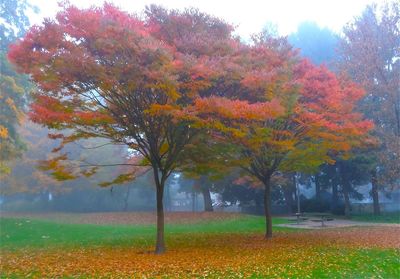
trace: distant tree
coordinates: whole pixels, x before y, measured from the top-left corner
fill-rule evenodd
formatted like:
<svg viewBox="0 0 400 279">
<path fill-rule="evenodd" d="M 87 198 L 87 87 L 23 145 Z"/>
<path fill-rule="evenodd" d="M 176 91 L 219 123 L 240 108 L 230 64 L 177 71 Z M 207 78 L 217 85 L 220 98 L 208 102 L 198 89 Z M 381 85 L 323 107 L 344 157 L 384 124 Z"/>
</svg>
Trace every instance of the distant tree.
<svg viewBox="0 0 400 279">
<path fill-rule="evenodd" d="M 320 64 L 324 64 L 331 69 L 338 70 L 337 66 L 341 58 L 337 53 L 340 41 L 340 37 L 327 28 L 320 28 L 315 22 L 304 22 L 299 25 L 297 32 L 290 35 L 288 38 L 291 44 L 300 49 L 301 55 L 310 59 L 315 63 Z M 353 160 L 344 160 L 336 157 L 337 162 L 334 167 L 335 172 L 328 171 L 324 173 L 322 170 L 332 168 L 328 165 L 321 168 L 319 173 L 324 176 L 334 175 L 328 178 L 333 181 L 336 180 L 335 175 L 339 175 L 341 179 L 339 184 L 331 184 L 333 196 L 333 201 L 332 209 L 336 212 L 335 208 L 338 203 L 339 194 L 342 194 L 345 202 L 345 213 L 349 216 L 350 202 L 348 193 L 356 193 L 356 188 L 359 184 L 344 180 L 348 178 L 347 171 L 344 167 L 337 167 L 341 165 L 353 170 L 363 170 L 367 173 L 358 173 L 359 177 L 369 177 L 372 165 L 368 166 L 364 163 L 368 162 L 372 164 L 372 160 L 366 158 L 365 150 L 358 151 L 352 153 Z M 320 200 L 320 194 L 319 175 L 315 174 L 313 177 L 316 189 L 316 199 Z M 342 190 L 338 192 L 339 185 Z M 350 165 L 359 163 L 361 165 Z"/>
<path fill-rule="evenodd" d="M 263 210 L 263 188 L 254 186 L 249 183 L 237 184 L 239 183 L 231 182 L 233 183 L 222 188 L 220 193 L 221 197 L 224 202 L 228 202 L 230 204 L 239 204 L 245 213 L 251 213 L 262 214 Z"/>
<path fill-rule="evenodd" d="M 375 214 L 380 214 L 378 189 L 386 185 L 399 186 L 400 174 L 400 31 L 399 27 L 400 5 L 399 1 L 387 1 L 379 9 L 377 5 L 369 5 L 362 14 L 344 28 L 339 50 L 341 59 L 339 65 L 340 69 L 344 70 L 356 81 L 363 85 L 367 92 L 361 103 L 361 110 L 371 118 L 375 124 L 374 133 L 381 143 L 374 149 L 368 154 L 376 161 L 370 171 L 372 188 L 371 193 L 373 200 Z"/>
<path fill-rule="evenodd" d="M 37 9 L 26 2 L 28 1 L 5 0 L 0 3 L 0 68 L 1 72 L 0 81 L 0 179 L 11 172 L 11 170 L 8 164 L 13 158 L 20 156 L 24 146 L 16 130 L 17 125 L 21 122 L 26 97 L 25 94 L 29 89 L 30 85 L 26 76 L 17 74 L 8 62 L 6 56 L 7 51 L 10 44 L 23 35 L 30 24 L 26 13 L 31 9 Z"/>
<path fill-rule="evenodd" d="M 262 183 L 256 178 L 250 176 L 239 169 L 235 169 L 219 180 L 215 181 L 215 191 L 220 194 L 222 201 L 229 204 L 239 204 L 239 205 L 244 213 L 263 214 L 264 210 L 264 199 L 263 194 L 264 192 Z M 286 203 L 288 207 L 288 212 L 291 212 L 292 208 L 291 200 L 287 198 L 285 191 L 286 191 L 290 183 L 287 178 L 290 176 L 286 174 L 277 173 L 271 178 L 271 203 L 278 204 Z"/>
<path fill-rule="evenodd" d="M 115 161 L 114 157 L 128 157 L 127 149 L 122 146 L 111 145 L 105 139 L 91 139 L 79 141 L 65 147 L 63 150 L 69 154 L 69 160 L 66 162 L 62 161 L 57 169 L 49 168 L 50 172 L 44 172 L 54 160 L 51 160 L 59 154 L 51 152 L 57 150 L 59 145 L 59 141 L 50 139 L 47 136 L 51 130 L 29 121 L 25 116 L 17 130 L 22 140 L 26 144 L 26 149 L 19 158 L 9 163 L 11 169 L 11 174 L 3 179 L 0 185 L 0 195 L 14 195 L 20 193 L 29 193 L 33 195 L 41 193 L 51 193 L 53 197 L 79 189 L 80 183 L 82 188 L 91 188 L 98 184 L 102 185 L 108 182 L 111 177 L 127 172 L 120 166 L 110 167 L 99 169 L 94 176 L 81 175 L 79 179 L 71 181 L 57 179 L 64 175 L 64 171 L 59 172 L 61 167 L 69 170 L 71 174 L 77 176 L 76 172 L 80 171 L 77 166 L 85 162 L 102 162 L 105 164 L 113 164 Z M 101 152 L 97 152 L 97 146 L 102 146 Z"/>
<path fill-rule="evenodd" d="M 337 58 L 335 51 L 338 45 L 339 38 L 334 32 L 327 28 L 321 28 L 316 22 L 301 22 L 298 27 L 296 32 L 289 35 L 288 40 L 294 47 L 300 49 L 300 54 L 304 57 L 310 58 L 312 62 L 316 64 L 325 64 L 329 67 Z"/>
<path fill-rule="evenodd" d="M 8 48 L 8 46 L 16 40 L 24 35 L 26 31 L 30 26 L 30 22 L 28 17 L 27 12 L 31 10 L 36 13 L 40 10 L 36 6 L 29 4 L 27 0 L 3 0 L 0 4 L 0 18 L 3 20 L 0 24 L 0 36 L 1 40 L 0 45 L 1 49 L 4 50 Z"/>
<path fill-rule="evenodd" d="M 204 207 L 205 211 L 213 211 L 211 196 L 211 191 L 220 192 L 222 188 L 228 186 L 224 182 L 222 187 L 221 185 L 221 181 L 229 180 L 232 170 L 236 165 L 233 158 L 229 158 L 226 154 L 231 154 L 235 147 L 231 144 L 225 142 L 221 142 L 210 137 L 211 130 L 203 130 L 185 149 L 182 156 L 182 164 L 181 169 L 185 177 L 193 179 L 194 183 L 193 187 L 198 191 L 202 193 L 204 200 Z"/>
</svg>

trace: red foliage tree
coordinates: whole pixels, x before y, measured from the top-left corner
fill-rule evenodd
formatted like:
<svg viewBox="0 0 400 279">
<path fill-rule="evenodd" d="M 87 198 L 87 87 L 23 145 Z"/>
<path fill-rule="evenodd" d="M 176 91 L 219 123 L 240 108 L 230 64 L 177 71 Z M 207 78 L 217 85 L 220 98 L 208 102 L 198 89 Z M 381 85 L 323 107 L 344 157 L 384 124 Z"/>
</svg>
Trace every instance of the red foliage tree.
<svg viewBox="0 0 400 279">
<path fill-rule="evenodd" d="M 57 15 L 55 20 L 46 20 L 42 26 L 32 27 L 23 40 L 13 46 L 9 54 L 10 60 L 23 72 L 29 74 L 38 87 L 31 109 L 31 120 L 56 129 L 69 129 L 74 133 L 67 135 L 52 135 L 63 140 L 63 144 L 82 139 L 94 137 L 104 137 L 117 144 L 125 144 L 130 148 L 135 150 L 145 159 L 139 164 L 128 162 L 123 164 L 135 167 L 147 164 L 153 169 L 157 195 L 157 234 L 156 253 L 165 252 L 163 195 L 165 182 L 173 170 L 177 168 L 181 152 L 197 133 L 192 122 L 181 118 L 177 119 L 175 115 L 183 115 L 185 107 L 193 102 L 199 91 L 209 85 L 204 75 L 208 70 L 203 67 L 203 60 L 225 44 L 229 48 L 232 28 L 217 19 L 210 17 L 195 10 L 189 10 L 179 13 L 174 11 L 170 12 L 154 6 L 148 9 L 145 20 L 121 11 L 108 3 L 101 8 L 92 8 L 81 10 L 73 6 L 66 6 Z M 204 35 L 208 38 L 207 49 L 200 44 Z M 119 176 L 118 181 L 132 179 L 132 175 Z"/>
<path fill-rule="evenodd" d="M 296 171 L 311 172 L 324 162 L 332 163 L 337 156 L 347 157 L 353 147 L 362 146 L 368 132 L 372 127 L 372 123 L 363 119 L 363 115 L 354 111 L 356 103 L 363 95 L 363 90 L 345 77 L 337 77 L 325 68 L 314 66 L 308 62 L 300 60 L 283 39 L 264 38 L 261 36 L 255 40 L 255 45 L 241 48 L 226 61 L 221 61 L 223 83 L 218 88 L 218 83 L 214 89 L 220 96 L 205 96 L 196 100 L 194 107 L 191 111 L 192 115 L 206 127 L 213 130 L 214 135 L 222 141 L 234 143 L 239 150 L 230 155 L 246 172 L 256 178 L 264 185 L 265 191 L 264 200 L 266 223 L 266 238 L 272 237 L 271 202 L 271 178 L 277 171 Z"/>
</svg>

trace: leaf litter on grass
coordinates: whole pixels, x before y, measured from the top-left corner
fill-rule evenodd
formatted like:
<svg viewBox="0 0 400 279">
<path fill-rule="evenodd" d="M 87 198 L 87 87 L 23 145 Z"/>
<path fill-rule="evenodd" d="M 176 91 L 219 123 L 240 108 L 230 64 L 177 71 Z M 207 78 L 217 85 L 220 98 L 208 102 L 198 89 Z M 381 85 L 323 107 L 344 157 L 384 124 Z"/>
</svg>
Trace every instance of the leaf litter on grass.
<svg viewBox="0 0 400 279">
<path fill-rule="evenodd" d="M 399 276 L 400 229 L 387 227 L 383 228 L 368 227 L 364 228 L 338 229 L 323 231 L 314 231 L 283 233 L 276 233 L 272 239 L 266 241 L 261 235 L 249 234 L 183 234 L 170 236 L 167 254 L 160 255 L 144 252 L 143 248 L 122 246 L 79 247 L 62 249 L 56 248 L 38 249 L 26 248 L 2 252 L 1 268 L 3 275 L 19 275 L 23 277 L 42 278 L 56 278 L 64 276 L 106 278 L 128 278 L 132 277 L 147 278 L 191 278 L 195 277 L 228 278 L 252 277 L 291 278 L 323 277 L 334 278 L 344 277 L 353 278 L 357 274 L 361 278 L 375 277 L 379 278 L 384 275 Z M 153 248 L 148 246 L 146 252 Z"/>
</svg>

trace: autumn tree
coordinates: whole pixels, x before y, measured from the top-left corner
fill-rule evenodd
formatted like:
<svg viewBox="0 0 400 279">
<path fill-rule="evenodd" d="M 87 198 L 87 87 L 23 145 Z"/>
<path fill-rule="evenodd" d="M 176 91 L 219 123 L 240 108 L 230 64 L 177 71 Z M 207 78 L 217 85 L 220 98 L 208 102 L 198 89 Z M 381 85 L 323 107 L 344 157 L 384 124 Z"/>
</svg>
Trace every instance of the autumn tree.
<svg viewBox="0 0 400 279">
<path fill-rule="evenodd" d="M 29 26 L 29 20 L 26 14 L 28 10 L 33 9 L 37 9 L 26 2 L 28 1 L 5 0 L 0 3 L 0 67 L 1 71 L 0 82 L 0 179 L 10 173 L 11 169 L 7 163 L 14 158 L 20 156 L 24 146 L 16 130 L 18 125 L 22 119 L 24 106 L 26 97 L 26 93 L 30 87 L 26 76 L 17 74 L 7 60 L 6 55 L 10 44 L 23 35 Z"/>
<path fill-rule="evenodd" d="M 371 158 L 367 158 L 367 153 L 365 149 L 353 150 L 353 155 L 351 160 L 344 160 L 340 158 L 335 158 L 335 165 L 325 164 L 320 167 L 318 171 L 311 177 L 315 185 L 316 200 L 321 203 L 321 187 L 330 186 L 332 193 L 332 212 L 338 212 L 336 206 L 339 201 L 339 197 L 343 196 L 345 207 L 345 215 L 350 216 L 350 194 L 354 197 L 358 197 L 356 189 L 360 184 L 359 182 L 363 181 L 370 176 L 369 172 L 373 165 L 368 165 L 367 162 L 372 162 Z M 300 55 L 309 59 L 314 63 L 319 65 L 324 64 L 332 71 L 339 70 L 337 66 L 341 57 L 336 53 L 339 45 L 339 36 L 327 28 L 320 28 L 316 23 L 310 22 L 303 22 L 298 27 L 297 31 L 288 37 L 289 42 L 300 51 Z M 321 182 L 330 181 L 329 183 L 321 183 Z M 332 181 L 339 181 L 333 184 Z"/>
<path fill-rule="evenodd" d="M 54 20 L 45 20 L 43 25 L 31 28 L 25 38 L 12 47 L 8 57 L 23 72 L 29 74 L 38 87 L 31 109 L 31 120 L 55 129 L 70 129 L 74 133 L 67 135 L 53 133 L 52 137 L 64 140 L 62 145 L 73 141 L 95 137 L 106 138 L 117 144 L 124 144 L 144 157 L 140 165 L 127 162 L 121 164 L 133 166 L 130 172 L 118 178 L 118 182 L 132 178 L 135 174 L 135 167 L 148 164 L 152 169 L 156 188 L 157 204 L 157 239 L 155 253 L 165 252 L 164 233 L 164 214 L 163 197 L 165 181 L 178 166 L 181 152 L 198 132 L 192 122 L 175 116 L 184 114 L 184 108 L 196 98 L 199 90 L 207 86 L 206 79 L 198 73 L 206 72 L 200 60 L 204 56 L 223 46 L 222 42 L 224 38 L 230 39 L 231 28 L 223 22 L 194 10 L 187 10 L 180 13 L 175 11 L 169 12 L 154 6 L 147 10 L 146 18 L 142 19 L 124 12 L 109 4 L 99 8 L 94 7 L 83 10 L 67 5 L 59 12 Z M 203 35 L 209 40 L 207 45 L 200 45 Z M 63 161 L 67 155 L 61 154 L 59 159 Z M 57 165 L 57 157 L 53 162 L 53 167 Z M 93 167 L 100 167 L 100 163 Z"/>
<path fill-rule="evenodd" d="M 367 6 L 363 13 L 344 28 L 344 34 L 340 44 L 339 51 L 341 57 L 339 67 L 350 75 L 356 81 L 363 85 L 367 92 L 361 103 L 361 110 L 373 120 L 375 125 L 374 133 L 380 143 L 376 148 L 372 149 L 369 155 L 375 160 L 370 170 L 372 188 L 371 192 L 375 214 L 380 214 L 378 190 L 385 185 L 399 185 L 400 161 L 400 32 L 399 28 L 400 12 L 400 5 L 398 1 L 389 1 L 379 7 L 375 5 Z"/>
<path fill-rule="evenodd" d="M 214 89 L 220 96 L 205 96 L 195 101 L 194 117 L 201 118 L 205 127 L 212 129 L 215 137 L 234 144 L 239 148 L 239 152 L 231 155 L 237 157 L 240 167 L 250 175 L 258 179 L 264 187 L 264 203 L 266 223 L 266 238 L 272 237 L 271 200 L 271 177 L 278 172 L 297 171 L 312 172 L 324 162 L 334 163 L 334 156 L 347 156 L 353 147 L 360 146 L 364 140 L 364 136 L 372 127 L 371 123 L 363 119 L 362 115 L 354 111 L 356 103 L 363 95 L 363 90 L 345 77 L 337 77 L 324 67 L 318 67 L 298 58 L 284 39 L 259 36 L 252 46 L 244 46 L 226 61 L 221 61 L 220 64 L 225 70 L 223 77 L 224 82 Z"/>
</svg>

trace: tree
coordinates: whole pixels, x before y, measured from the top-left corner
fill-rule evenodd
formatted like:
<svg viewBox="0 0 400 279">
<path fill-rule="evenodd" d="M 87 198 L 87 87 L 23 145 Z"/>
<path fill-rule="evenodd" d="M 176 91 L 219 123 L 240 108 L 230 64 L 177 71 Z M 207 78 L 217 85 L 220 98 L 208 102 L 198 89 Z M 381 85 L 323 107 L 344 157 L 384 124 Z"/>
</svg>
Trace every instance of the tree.
<svg viewBox="0 0 400 279">
<path fill-rule="evenodd" d="M 29 25 L 29 20 L 25 13 L 30 9 L 37 9 L 24 1 L 6 0 L 1 2 L 0 7 L 0 67 L 1 71 L 0 82 L 0 179 L 9 174 L 11 170 L 7 163 L 12 159 L 21 155 L 24 146 L 16 130 L 16 126 L 20 123 L 23 113 L 23 109 L 25 102 L 25 93 L 29 90 L 30 86 L 26 77 L 22 75 L 18 75 L 7 61 L 6 54 L 11 43 L 24 34 Z"/>
<path fill-rule="evenodd" d="M 236 147 L 225 142 L 221 143 L 221 142 L 210 137 L 210 130 L 205 129 L 186 147 L 182 157 L 182 161 L 183 163 L 181 168 L 184 176 L 196 180 L 193 186 L 203 194 L 205 211 L 213 211 L 213 208 L 210 191 L 219 192 L 221 189 L 221 181 L 226 181 L 228 175 L 228 180 L 233 167 L 236 165 L 233 158 L 228 158 L 227 154 L 230 154 Z"/>
<path fill-rule="evenodd" d="M 16 126 L 19 125 L 23 115 L 24 96 L 25 90 L 21 76 L 16 75 L 15 73 L 8 63 L 5 54 L 2 50 L 0 53 L 1 72 L 0 83 L 0 141 L 0 178 L 10 173 L 11 169 L 8 165 L 9 161 L 14 158 L 20 156 L 24 146 L 16 130 Z"/>
<path fill-rule="evenodd" d="M 329 29 L 320 27 L 314 22 L 303 22 L 299 24 L 296 32 L 289 35 L 288 40 L 293 46 L 300 49 L 300 54 L 305 57 L 309 58 L 313 63 L 318 64 L 323 64 L 330 65 L 335 59 L 335 50 L 337 46 L 339 37 Z"/>
<path fill-rule="evenodd" d="M 236 144 L 240 150 L 235 156 L 239 157 L 239 165 L 249 174 L 257 178 L 264 186 L 264 201 L 266 224 L 266 238 L 272 237 L 271 200 L 271 177 L 279 171 L 295 171 L 312 172 L 324 162 L 334 163 L 334 156 L 347 157 L 352 148 L 362 146 L 366 134 L 372 127 L 372 123 L 363 119 L 362 115 L 354 111 L 356 103 L 363 95 L 364 91 L 344 76 L 336 76 L 324 67 L 317 67 L 296 57 L 284 39 L 275 39 L 262 36 L 256 39 L 253 46 L 243 47 L 230 60 L 219 63 L 225 70 L 223 88 L 216 88 L 215 92 L 222 92 L 221 97 L 211 96 L 195 100 L 194 114 L 203 121 L 203 126 L 214 130 L 215 137 Z"/>
<path fill-rule="evenodd" d="M 139 164 L 121 163 L 132 166 L 130 172 L 117 178 L 118 183 L 134 178 L 135 168 L 147 164 L 152 168 L 156 188 L 157 206 L 157 239 L 155 253 L 165 252 L 163 195 L 165 182 L 172 172 L 178 167 L 181 153 L 197 132 L 193 122 L 183 119 L 184 108 L 196 98 L 199 90 L 208 86 L 208 82 L 202 74 L 207 71 L 198 57 L 207 55 L 204 50 L 218 54 L 222 53 L 213 50 L 224 47 L 223 40 L 230 40 L 232 29 L 220 20 L 210 17 L 195 10 L 187 10 L 181 13 L 175 11 L 169 12 L 154 6 L 148 9 L 145 20 L 121 11 L 107 3 L 101 8 L 94 7 L 83 10 L 67 5 L 59 12 L 54 20 L 45 20 L 42 26 L 33 27 L 21 42 L 12 46 L 9 56 L 10 60 L 23 72 L 31 75 L 38 87 L 31 110 L 31 120 L 55 129 L 69 129 L 73 131 L 70 135 L 55 134 L 51 137 L 63 140 L 62 146 L 70 142 L 85 138 L 98 137 L 106 138 L 114 143 L 123 144 L 136 151 L 145 159 Z M 206 46 L 201 45 L 204 36 L 209 39 Z M 58 159 L 63 160 L 67 157 L 63 153 Z M 53 159 L 53 166 L 57 166 L 57 159 Z"/>
<path fill-rule="evenodd" d="M 386 184 L 394 186 L 399 185 L 400 161 L 400 31 L 399 27 L 400 5 L 398 0 L 384 3 L 379 10 L 377 5 L 368 5 L 363 14 L 347 25 L 343 31 L 344 35 L 340 43 L 339 51 L 341 57 L 339 67 L 350 75 L 356 81 L 363 85 L 367 92 L 361 103 L 361 110 L 373 120 L 375 125 L 374 134 L 381 143 L 370 152 L 370 156 L 376 160 L 370 171 L 372 188 L 371 193 L 373 200 L 375 214 L 380 214 L 378 190 Z"/>
<path fill-rule="evenodd" d="M 354 178 L 357 181 L 362 181 L 361 177 L 370 177 L 371 166 L 365 166 L 367 161 L 372 163 L 372 160 L 366 158 L 366 150 L 360 150 L 354 152 L 352 160 L 343 160 L 339 158 L 335 158 L 336 162 L 335 166 L 326 165 L 321 167 L 319 171 L 320 175 L 316 174 L 314 176 L 316 191 L 316 199 L 320 202 L 320 185 L 319 180 L 321 175 L 328 176 L 323 179 L 334 181 L 338 179 L 337 177 L 338 174 L 340 183 L 330 183 L 333 195 L 332 204 L 333 212 L 338 212 L 337 207 L 339 195 L 338 186 L 341 186 L 341 192 L 344 196 L 345 208 L 345 215 L 350 216 L 350 193 L 356 193 L 354 188 L 359 184 L 354 182 Z M 300 49 L 300 54 L 310 59 L 317 64 L 325 64 L 331 69 L 336 69 L 341 57 L 336 54 L 339 44 L 340 37 L 327 28 L 320 28 L 315 22 L 304 22 L 299 25 L 297 32 L 290 35 L 288 39 L 291 44 Z M 361 173 L 356 170 L 362 170 L 366 173 Z M 358 177 L 354 177 L 356 173 Z M 328 169 L 332 170 L 325 172 Z"/>
<path fill-rule="evenodd" d="M 28 16 L 26 15 L 27 11 L 32 10 L 37 13 L 39 9 L 37 7 L 30 4 L 25 0 L 3 0 L 0 5 L 0 18 L 2 19 L 2 23 L 0 25 L 0 36 L 1 40 L 0 45 L 2 50 L 7 49 L 9 45 L 19 38 L 23 36 L 26 30 L 29 28 L 30 24 Z"/>
</svg>

